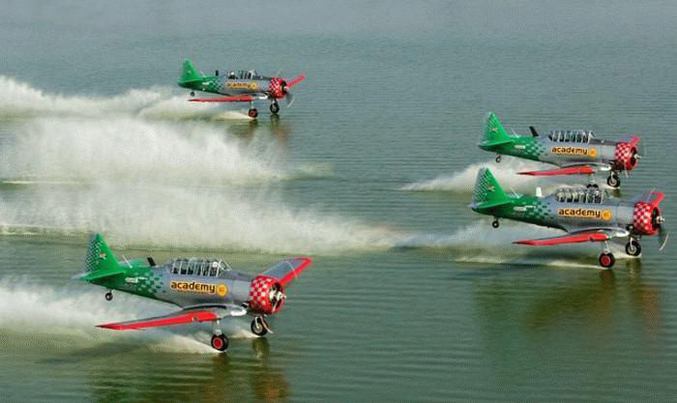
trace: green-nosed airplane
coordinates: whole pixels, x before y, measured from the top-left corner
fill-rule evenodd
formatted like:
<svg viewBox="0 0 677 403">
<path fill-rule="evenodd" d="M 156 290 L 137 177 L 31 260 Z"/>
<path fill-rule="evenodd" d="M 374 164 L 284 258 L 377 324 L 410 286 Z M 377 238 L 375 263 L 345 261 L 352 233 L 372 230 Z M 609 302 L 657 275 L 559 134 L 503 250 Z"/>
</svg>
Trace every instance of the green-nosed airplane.
<svg viewBox="0 0 677 403">
<path fill-rule="evenodd" d="M 269 100 L 271 114 L 278 115 L 280 108 L 277 100 L 284 98 L 287 102 L 288 108 L 292 104 L 294 99 L 290 89 L 305 79 L 305 75 L 302 74 L 290 80 L 275 76 L 264 76 L 259 74 L 254 70 L 247 70 L 231 71 L 224 76 L 220 75 L 218 69 L 213 76 L 206 75 L 198 71 L 190 60 L 186 59 L 183 63 L 182 71 L 178 83 L 180 87 L 191 89 L 191 96 L 195 97 L 195 91 L 224 95 L 219 97 L 195 98 L 188 99 L 192 102 L 248 102 L 250 106 L 248 112 L 248 117 L 255 118 L 259 115 L 254 105 L 254 100 Z"/>
<path fill-rule="evenodd" d="M 652 191 L 628 201 L 624 201 L 610 196 L 604 191 L 596 187 L 562 188 L 544 198 L 538 189 L 536 196 L 530 196 L 506 193 L 487 167 L 478 171 L 470 208 L 479 213 L 495 217 L 492 227 L 499 228 L 499 217 L 564 230 L 567 234 L 559 236 L 537 239 L 515 241 L 516 244 L 535 246 L 547 246 L 571 243 L 592 242 L 602 242 L 603 248 L 598 261 L 603 268 L 611 268 L 616 260 L 609 249 L 608 241 L 614 238 L 627 238 L 625 250 L 628 255 L 639 256 L 642 250 L 639 241 L 642 236 L 659 235 L 659 250 L 664 247 L 669 238 L 659 206 L 664 197 L 664 193 Z"/>
<path fill-rule="evenodd" d="M 483 137 L 478 145 L 481 149 L 496 153 L 496 162 L 500 162 L 502 155 L 509 155 L 555 165 L 560 168 L 551 170 L 521 172 L 520 174 L 538 176 L 571 175 L 592 175 L 601 171 L 608 171 L 607 184 L 614 188 L 620 187 L 620 179 L 618 173 L 622 171 L 630 171 L 636 167 L 640 156 L 638 149 L 639 137 L 633 136 L 627 141 L 610 141 L 595 138 L 592 132 L 588 130 L 554 130 L 546 137 L 541 137 L 533 126 L 530 126 L 531 135 L 508 134 L 495 114 L 489 112 Z"/>
<path fill-rule="evenodd" d="M 311 264 L 311 259 L 304 257 L 291 258 L 280 262 L 257 275 L 235 272 L 225 261 L 213 259 L 174 259 L 158 266 L 152 258 L 118 261 L 100 234 L 94 234 L 90 240 L 85 261 L 85 272 L 77 277 L 81 280 L 107 288 L 105 298 L 109 301 L 113 299 L 112 289 L 177 305 L 181 310 L 162 316 L 115 323 L 102 324 L 97 327 L 116 330 L 133 330 L 211 321 L 213 330 L 210 346 L 224 352 L 228 346 L 228 339 L 219 328 L 220 320 L 228 317 L 252 315 L 251 331 L 260 337 L 271 331 L 265 317 L 279 312 L 286 300 L 285 287 Z"/>
</svg>

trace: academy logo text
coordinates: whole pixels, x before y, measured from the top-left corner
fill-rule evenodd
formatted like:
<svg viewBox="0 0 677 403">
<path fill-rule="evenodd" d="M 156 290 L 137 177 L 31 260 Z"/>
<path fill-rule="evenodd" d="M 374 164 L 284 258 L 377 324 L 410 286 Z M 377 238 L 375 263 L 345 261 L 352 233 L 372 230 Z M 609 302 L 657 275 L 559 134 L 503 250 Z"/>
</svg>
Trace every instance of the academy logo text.
<svg viewBox="0 0 677 403">
<path fill-rule="evenodd" d="M 557 210 L 559 216 L 575 218 L 598 219 L 607 221 L 611 219 L 612 215 L 611 211 L 609 210 L 588 209 L 584 208 L 561 208 Z"/>
<path fill-rule="evenodd" d="M 258 86 L 256 82 L 229 82 L 226 86 L 232 89 L 244 89 L 255 90 L 259 87 Z"/>
<path fill-rule="evenodd" d="M 591 157 L 595 157 L 597 154 L 597 150 L 594 148 L 577 147 L 565 146 L 556 146 L 551 148 L 551 152 L 554 154 L 563 155 L 586 156 Z"/>
<path fill-rule="evenodd" d="M 171 289 L 182 292 L 190 292 L 206 294 L 217 294 L 224 297 L 227 292 L 227 287 L 223 284 L 213 284 L 193 282 L 175 281 L 171 281 L 170 286 Z"/>
</svg>

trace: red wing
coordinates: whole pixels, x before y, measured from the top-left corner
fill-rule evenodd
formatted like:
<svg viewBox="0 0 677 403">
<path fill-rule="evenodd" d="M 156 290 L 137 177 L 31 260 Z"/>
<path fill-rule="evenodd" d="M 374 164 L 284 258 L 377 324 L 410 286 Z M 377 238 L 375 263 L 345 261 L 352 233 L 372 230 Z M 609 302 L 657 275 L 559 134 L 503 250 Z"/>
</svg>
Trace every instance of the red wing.
<svg viewBox="0 0 677 403">
<path fill-rule="evenodd" d="M 611 238 L 609 234 L 605 232 L 601 232 L 597 230 L 589 231 L 572 234 L 568 234 L 560 236 L 528 240 L 523 240 L 515 241 L 512 243 L 532 246 L 548 246 L 572 243 L 593 242 L 600 242 L 609 240 Z"/>
<path fill-rule="evenodd" d="M 148 328 L 169 326 L 193 323 L 198 322 L 213 321 L 219 319 L 219 315 L 215 312 L 211 310 L 182 310 L 167 315 L 130 321 L 97 325 L 97 327 L 115 330 L 136 330 Z"/>
<path fill-rule="evenodd" d="M 300 273 L 308 267 L 309 267 L 312 262 L 311 258 L 303 257 L 298 257 L 279 262 L 262 273 L 263 275 L 277 279 L 284 287 L 293 280 L 297 278 Z"/>
<path fill-rule="evenodd" d="M 212 97 L 213 98 L 193 98 L 188 100 L 191 102 L 207 102 L 207 103 L 211 102 L 215 103 L 222 102 L 249 102 L 254 101 L 254 97 L 250 95 L 240 95 L 238 96 Z"/>
<path fill-rule="evenodd" d="M 570 175 L 584 175 L 591 174 L 595 173 L 595 169 L 591 166 L 575 166 L 574 167 L 570 167 L 560 168 L 551 170 L 531 171 L 527 171 L 518 173 L 522 175 L 541 176 L 547 176 Z"/>
</svg>

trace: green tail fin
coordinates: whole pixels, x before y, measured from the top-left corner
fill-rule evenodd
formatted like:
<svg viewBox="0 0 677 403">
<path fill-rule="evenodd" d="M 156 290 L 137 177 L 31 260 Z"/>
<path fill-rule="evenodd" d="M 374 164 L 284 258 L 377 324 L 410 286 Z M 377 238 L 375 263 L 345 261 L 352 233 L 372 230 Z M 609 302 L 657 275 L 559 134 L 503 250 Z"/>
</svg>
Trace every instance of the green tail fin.
<svg viewBox="0 0 677 403">
<path fill-rule="evenodd" d="M 486 122 L 484 134 L 480 147 L 489 147 L 512 142 L 513 141 L 506 131 L 498 118 L 494 113 L 490 112 L 487 117 Z"/>
<path fill-rule="evenodd" d="M 204 78 L 204 75 L 197 70 L 193 64 L 190 59 L 185 59 L 183 63 L 182 68 L 181 75 L 178 83 L 181 85 L 186 84 L 191 82 L 200 81 Z"/>
<path fill-rule="evenodd" d="M 473 193 L 471 207 L 474 209 L 478 209 L 489 208 L 508 203 L 510 203 L 512 199 L 505 193 L 496 179 L 488 168 L 481 168 L 478 172 Z"/>
<path fill-rule="evenodd" d="M 101 235 L 97 233 L 90 238 L 87 253 L 85 260 L 85 269 L 86 275 L 82 278 L 88 281 L 122 273 L 125 271 L 120 265 L 109 247 Z"/>
</svg>

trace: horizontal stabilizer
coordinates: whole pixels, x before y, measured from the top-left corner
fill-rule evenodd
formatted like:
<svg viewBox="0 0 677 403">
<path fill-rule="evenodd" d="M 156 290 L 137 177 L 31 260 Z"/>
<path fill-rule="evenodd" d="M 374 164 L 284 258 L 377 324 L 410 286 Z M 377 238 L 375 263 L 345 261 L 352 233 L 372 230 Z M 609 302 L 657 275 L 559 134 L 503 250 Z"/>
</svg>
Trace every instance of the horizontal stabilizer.
<svg viewBox="0 0 677 403">
<path fill-rule="evenodd" d="M 242 95 L 240 96 L 230 96 L 222 97 L 200 98 L 194 98 L 188 100 L 191 102 L 217 103 L 228 102 L 249 102 L 254 101 L 255 98 L 249 95 Z"/>
<path fill-rule="evenodd" d="M 93 281 L 108 277 L 116 276 L 117 275 L 126 273 L 126 270 L 123 266 L 118 269 L 114 270 L 103 270 L 92 272 L 84 273 L 79 279 L 90 282 Z"/>
<path fill-rule="evenodd" d="M 519 172 L 520 175 L 543 176 L 575 175 L 587 175 L 595 173 L 595 169 L 590 166 L 579 166 L 577 167 L 569 167 L 550 170 L 532 171 L 527 171 Z"/>
<path fill-rule="evenodd" d="M 568 234 L 561 236 L 552 237 L 528 240 L 513 241 L 514 244 L 518 244 L 532 246 L 549 246 L 572 243 L 595 242 L 609 241 L 610 237 L 608 233 L 597 231 L 590 231 L 574 234 Z"/>
</svg>

